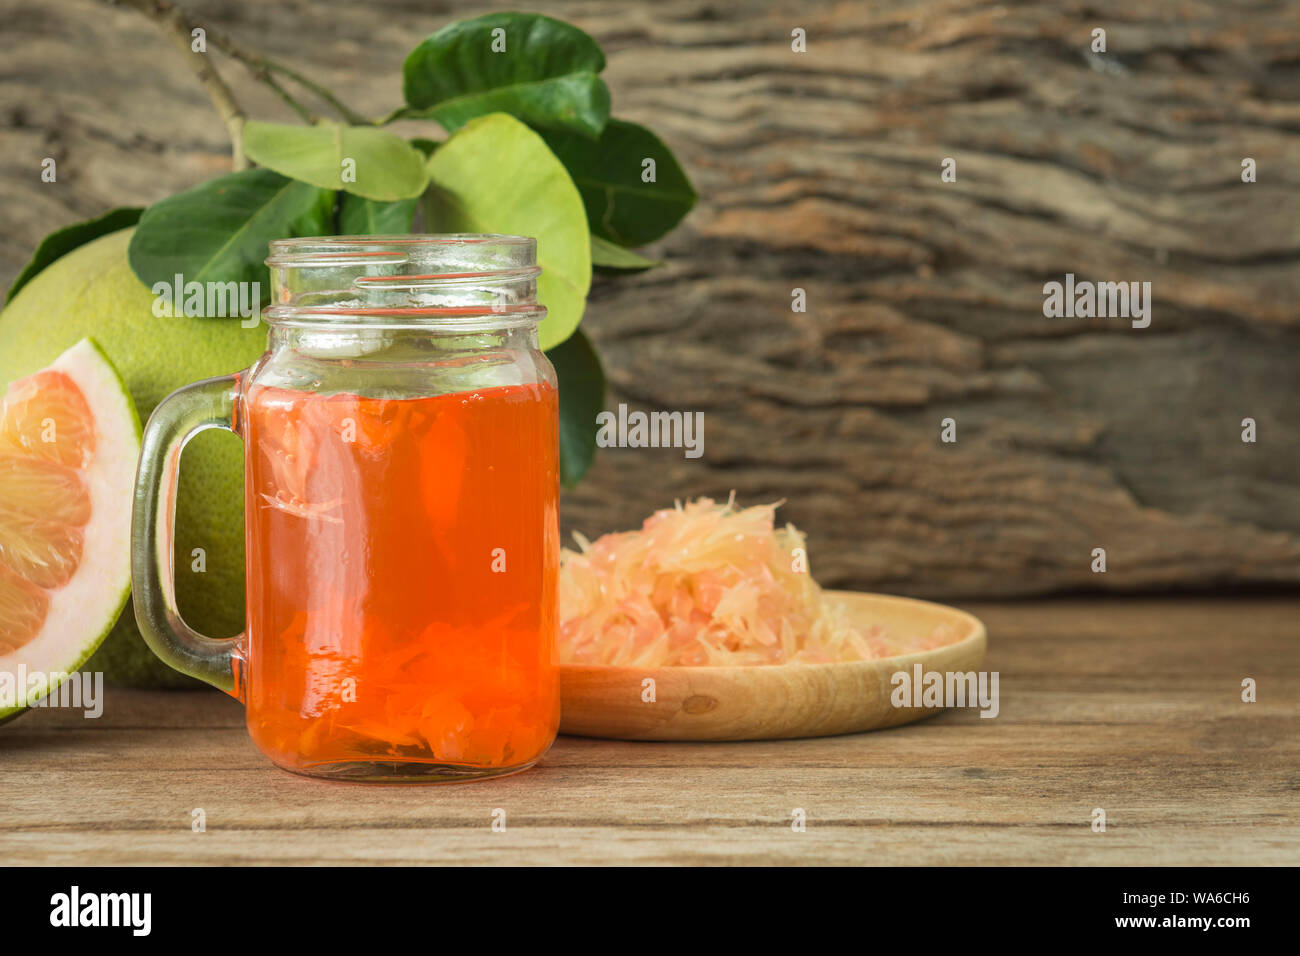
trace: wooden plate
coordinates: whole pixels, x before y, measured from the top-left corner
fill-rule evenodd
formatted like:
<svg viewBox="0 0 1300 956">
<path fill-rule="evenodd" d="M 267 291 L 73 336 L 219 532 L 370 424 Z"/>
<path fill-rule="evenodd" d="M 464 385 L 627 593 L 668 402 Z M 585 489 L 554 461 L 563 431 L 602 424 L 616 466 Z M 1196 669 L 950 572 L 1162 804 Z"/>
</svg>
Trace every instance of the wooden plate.
<svg viewBox="0 0 1300 956">
<path fill-rule="evenodd" d="M 929 636 L 938 625 L 947 625 L 961 635 L 955 642 L 938 648 L 868 661 L 806 665 L 642 668 L 562 665 L 562 734 L 635 740 L 687 740 L 716 741 L 808 737 L 852 733 L 908 723 L 936 713 L 943 708 L 893 707 L 891 675 L 903 669 L 912 674 L 918 662 L 924 671 L 973 671 L 979 668 L 986 649 L 986 631 L 982 622 L 968 613 L 936 603 L 876 594 L 828 591 L 826 596 L 844 603 L 863 625 L 881 624 L 889 635 L 905 640 Z M 646 678 L 654 679 L 654 702 L 642 701 Z"/>
</svg>

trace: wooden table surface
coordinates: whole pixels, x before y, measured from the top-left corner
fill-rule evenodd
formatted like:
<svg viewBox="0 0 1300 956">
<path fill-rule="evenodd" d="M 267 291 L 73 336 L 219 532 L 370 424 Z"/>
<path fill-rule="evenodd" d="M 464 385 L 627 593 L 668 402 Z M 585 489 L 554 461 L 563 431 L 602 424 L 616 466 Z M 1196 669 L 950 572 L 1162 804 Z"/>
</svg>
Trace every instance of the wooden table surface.
<svg viewBox="0 0 1300 956">
<path fill-rule="evenodd" d="M 1082 599 L 967 605 L 991 630 L 987 667 L 1000 673 L 1001 713 L 991 720 L 967 710 L 881 732 L 827 739 L 727 744 L 630 743 L 561 737 L 537 769 L 511 778 L 462 786 L 381 786 L 319 782 L 278 771 L 256 752 L 244 731 L 239 705 L 217 693 L 111 690 L 99 720 L 53 710 L 33 712 L 0 729 L 0 853 L 9 864 L 680 863 L 818 864 L 1300 864 L 1300 598 L 1199 599 Z M 1256 679 L 1258 702 L 1241 702 L 1241 681 Z M 1091 830 L 1094 807 L 1106 810 L 1106 833 Z M 207 832 L 192 832 L 194 809 L 204 810 Z M 807 814 L 804 833 L 790 827 L 795 807 Z M 506 811 L 504 833 L 490 827 L 497 809 Z"/>
</svg>

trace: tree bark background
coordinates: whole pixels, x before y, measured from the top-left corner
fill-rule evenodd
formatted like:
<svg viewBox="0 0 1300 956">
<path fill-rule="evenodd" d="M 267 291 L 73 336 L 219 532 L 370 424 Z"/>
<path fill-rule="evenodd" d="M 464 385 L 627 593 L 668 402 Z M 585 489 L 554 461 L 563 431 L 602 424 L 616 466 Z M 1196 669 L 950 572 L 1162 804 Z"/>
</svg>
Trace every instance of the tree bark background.
<svg viewBox="0 0 1300 956">
<path fill-rule="evenodd" d="M 630 527 L 675 498 L 736 492 L 742 504 L 787 498 L 782 515 L 808 532 L 814 573 L 825 583 L 939 597 L 1004 596 L 1083 588 L 1122 590 L 1286 583 L 1300 581 L 1300 375 L 1300 318 L 1300 4 L 1072 2 L 1013 5 L 961 0 L 809 3 L 569 0 L 529 6 L 584 27 L 606 48 L 615 115 L 649 124 L 675 150 L 702 197 L 683 227 L 651 251 L 669 264 L 639 277 L 596 280 L 585 321 L 612 380 L 607 406 L 705 412 L 704 456 L 688 461 L 679 449 L 603 449 L 586 481 L 564 497 L 565 526 L 590 535 Z M 87 0 L 0 1 L 0 196 L 9 226 L 0 236 L 0 279 L 8 284 L 46 232 L 118 205 L 146 204 L 230 168 L 227 133 L 176 52 L 140 15 Z M 400 103 L 400 62 L 417 41 L 447 22 L 515 4 L 410 2 L 180 0 L 200 21 L 323 82 L 368 116 Z M 1081 280 L 1152 282 L 1152 325 L 1134 330 L 1126 319 L 1045 319 L 1042 285 L 1071 272 Z M 222 73 L 253 117 L 292 121 L 287 108 L 216 52 Z M 40 161 L 57 159 L 58 184 L 40 182 Z M 1258 162 L 1258 183 L 1241 182 L 1244 157 Z M 1092 573 L 1092 549 L 1106 548 L 1107 573 Z M 1090 52 L 1093 29 L 1106 29 L 1107 53 Z M 791 51 L 792 29 L 807 31 L 807 53 Z M 957 182 L 940 182 L 944 158 L 956 159 Z M 940 442 L 942 419 L 956 421 L 957 442 Z M 1245 417 L 1257 421 L 1258 442 L 1241 441 Z M 791 311 L 793 289 L 806 290 L 807 313 Z"/>
</svg>

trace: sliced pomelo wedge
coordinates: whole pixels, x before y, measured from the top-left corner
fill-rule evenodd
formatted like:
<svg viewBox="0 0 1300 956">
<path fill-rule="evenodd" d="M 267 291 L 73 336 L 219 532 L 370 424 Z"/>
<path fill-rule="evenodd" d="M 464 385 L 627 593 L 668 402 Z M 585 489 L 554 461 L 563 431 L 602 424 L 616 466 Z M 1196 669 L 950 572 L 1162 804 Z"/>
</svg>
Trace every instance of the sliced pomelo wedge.
<svg viewBox="0 0 1300 956">
<path fill-rule="evenodd" d="M 0 404 L 0 722 L 18 714 L 42 695 L 27 696 L 33 686 L 52 692 L 65 676 L 76 671 L 101 643 L 122 611 L 130 591 L 130 527 L 134 480 L 141 431 L 136 409 L 120 376 L 96 344 L 85 338 L 47 368 L 9 385 Z"/>
</svg>

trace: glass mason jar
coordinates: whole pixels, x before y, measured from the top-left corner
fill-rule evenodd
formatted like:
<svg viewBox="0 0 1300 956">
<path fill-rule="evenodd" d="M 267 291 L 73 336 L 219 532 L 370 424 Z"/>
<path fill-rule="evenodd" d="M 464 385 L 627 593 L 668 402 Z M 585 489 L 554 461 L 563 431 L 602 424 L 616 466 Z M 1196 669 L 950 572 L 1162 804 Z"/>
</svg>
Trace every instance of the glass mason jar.
<svg viewBox="0 0 1300 956">
<path fill-rule="evenodd" d="M 558 563 L 558 411 L 555 372 L 538 347 L 535 240 L 495 235 L 300 238 L 272 242 L 268 351 L 248 371 L 183 387 L 161 403 L 145 428 L 133 523 L 133 583 L 137 619 L 146 641 L 166 664 L 218 686 L 245 703 L 248 731 L 261 751 L 283 769 L 337 779 L 445 781 L 510 773 L 531 766 L 554 740 L 559 720 L 558 676 L 553 661 Z M 231 640 L 211 640 L 186 627 L 176 607 L 173 564 L 174 512 L 181 448 L 193 434 L 215 426 L 239 433 L 245 446 L 246 631 Z"/>
</svg>

